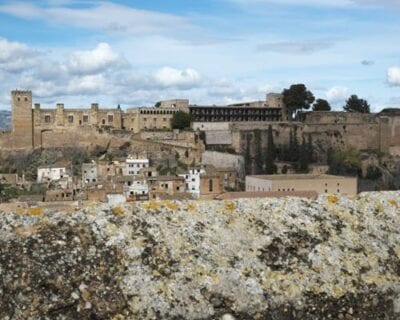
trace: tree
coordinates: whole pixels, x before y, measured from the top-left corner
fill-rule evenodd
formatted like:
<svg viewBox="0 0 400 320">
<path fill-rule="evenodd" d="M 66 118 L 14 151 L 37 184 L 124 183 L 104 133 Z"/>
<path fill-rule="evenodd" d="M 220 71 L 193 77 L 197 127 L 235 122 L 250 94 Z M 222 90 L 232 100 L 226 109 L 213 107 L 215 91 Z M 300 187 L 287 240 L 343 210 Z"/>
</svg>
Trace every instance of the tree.
<svg viewBox="0 0 400 320">
<path fill-rule="evenodd" d="M 309 161 L 308 146 L 306 142 L 305 138 L 303 135 L 302 142 L 302 143 L 300 147 L 299 157 L 298 166 L 298 171 L 302 172 L 303 173 L 307 173 L 309 169 Z"/>
<path fill-rule="evenodd" d="M 270 154 L 271 152 L 271 155 L 274 161 L 276 159 L 277 153 L 273 138 L 273 132 L 272 127 L 270 124 L 268 128 L 267 145 L 267 149 Z"/>
<path fill-rule="evenodd" d="M 250 148 L 250 144 L 251 138 L 249 134 L 247 134 L 246 141 L 246 147 L 244 159 L 245 163 L 245 171 L 246 175 L 251 174 L 252 172 L 252 162 Z"/>
<path fill-rule="evenodd" d="M 370 106 L 366 100 L 358 98 L 358 96 L 356 95 L 351 95 L 346 102 L 345 106 L 343 108 L 345 111 L 350 112 L 369 113 L 370 113 Z"/>
<path fill-rule="evenodd" d="M 255 129 L 254 131 L 255 145 L 255 167 L 256 174 L 261 174 L 263 170 L 263 158 L 261 142 L 261 132 L 259 129 Z"/>
<path fill-rule="evenodd" d="M 181 111 L 179 111 L 174 114 L 172 119 L 171 121 L 171 125 L 173 129 L 178 129 L 182 130 L 190 127 L 191 121 L 192 119 L 191 114 Z"/>
<path fill-rule="evenodd" d="M 330 111 L 331 109 L 331 107 L 328 101 L 323 99 L 317 99 L 313 106 L 313 111 Z"/>
<path fill-rule="evenodd" d="M 265 170 L 266 174 L 275 174 L 277 171 L 277 167 L 274 163 L 274 161 L 276 157 L 276 150 L 273 139 L 273 134 L 272 127 L 270 124 L 268 128 L 267 145 L 267 152 L 265 160 Z"/>
<path fill-rule="evenodd" d="M 314 102 L 315 98 L 311 91 L 307 90 L 306 86 L 303 84 L 295 84 L 291 85 L 289 89 L 284 89 L 282 93 L 283 95 L 283 100 L 286 106 L 291 120 L 294 114 L 299 110 L 305 109 L 309 109 L 312 103 Z"/>
</svg>

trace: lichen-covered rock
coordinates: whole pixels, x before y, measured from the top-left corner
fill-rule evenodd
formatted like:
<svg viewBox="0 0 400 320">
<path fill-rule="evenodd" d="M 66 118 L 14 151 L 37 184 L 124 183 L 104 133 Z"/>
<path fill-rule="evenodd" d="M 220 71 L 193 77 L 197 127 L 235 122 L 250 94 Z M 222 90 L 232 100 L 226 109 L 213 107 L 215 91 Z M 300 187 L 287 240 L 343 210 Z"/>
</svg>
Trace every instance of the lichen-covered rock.
<svg viewBox="0 0 400 320">
<path fill-rule="evenodd" d="M 0 319 L 290 319 L 399 319 L 400 313 L 400 192 L 362 194 L 354 199 L 337 196 L 321 196 L 317 200 L 295 199 L 258 199 L 217 202 L 146 202 L 114 208 L 104 205 L 70 214 L 61 213 L 45 213 L 39 216 L 0 213 Z"/>
</svg>

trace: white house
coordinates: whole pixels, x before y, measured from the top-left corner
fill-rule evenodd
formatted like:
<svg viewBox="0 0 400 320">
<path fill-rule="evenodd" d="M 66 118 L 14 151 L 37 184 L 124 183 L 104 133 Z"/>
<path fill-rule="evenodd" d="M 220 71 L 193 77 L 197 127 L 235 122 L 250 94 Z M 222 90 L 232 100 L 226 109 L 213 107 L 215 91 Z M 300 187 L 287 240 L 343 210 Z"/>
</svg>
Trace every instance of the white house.
<svg viewBox="0 0 400 320">
<path fill-rule="evenodd" d="M 141 158 L 128 157 L 126 160 L 126 165 L 124 175 L 127 176 L 135 176 L 139 175 L 139 171 L 144 168 L 148 168 L 149 166 L 149 159 Z"/>
<path fill-rule="evenodd" d="M 200 197 L 200 175 L 206 173 L 204 169 L 200 168 L 191 168 L 187 174 L 184 174 L 178 175 L 184 177 L 186 185 L 186 191 L 190 193 L 195 197 Z"/>
<path fill-rule="evenodd" d="M 40 183 L 55 181 L 58 181 L 64 178 L 66 178 L 70 177 L 71 167 L 71 163 L 66 161 L 59 161 L 55 163 L 50 165 L 48 165 L 40 166 L 37 171 L 37 182 Z"/>
<path fill-rule="evenodd" d="M 137 177 L 128 176 L 124 176 L 119 178 L 118 181 L 123 184 L 123 188 L 124 194 L 126 197 L 139 196 L 147 196 L 149 192 L 149 187 L 147 182 L 146 179 Z"/>
</svg>

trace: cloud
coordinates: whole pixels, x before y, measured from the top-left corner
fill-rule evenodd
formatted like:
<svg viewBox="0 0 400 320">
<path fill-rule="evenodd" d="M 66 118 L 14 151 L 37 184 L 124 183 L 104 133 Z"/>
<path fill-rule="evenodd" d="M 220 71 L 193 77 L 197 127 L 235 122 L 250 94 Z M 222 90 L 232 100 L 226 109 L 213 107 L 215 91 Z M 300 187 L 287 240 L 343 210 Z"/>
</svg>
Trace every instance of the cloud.
<svg viewBox="0 0 400 320">
<path fill-rule="evenodd" d="M 334 45 L 333 41 L 329 40 L 313 40 L 309 41 L 295 41 L 277 42 L 273 42 L 261 44 L 257 47 L 257 51 L 270 52 L 282 53 L 295 54 L 307 54 L 312 53 L 330 48 Z"/>
<path fill-rule="evenodd" d="M 343 103 L 347 99 L 349 95 L 349 91 L 348 88 L 341 86 L 335 86 L 331 88 L 326 92 L 326 94 L 327 100 L 332 104 L 336 106 L 337 106 Z"/>
<path fill-rule="evenodd" d="M 38 52 L 30 48 L 26 45 L 21 43 L 8 41 L 7 39 L 0 38 L 0 70 L 11 72 L 16 72 L 25 70 L 30 68 L 37 63 Z"/>
<path fill-rule="evenodd" d="M 180 70 L 169 67 L 165 67 L 160 69 L 155 73 L 154 77 L 157 83 L 164 87 L 168 87 L 189 88 L 194 87 L 199 85 L 201 79 L 200 75 L 196 70 L 188 68 L 189 69 Z"/>
<path fill-rule="evenodd" d="M 69 7 L 63 6 L 63 2 L 56 2 L 49 6 L 43 6 L 35 5 L 19 2 L 10 2 L 0 6 L 0 12 L 26 19 L 43 20 L 55 24 L 71 25 L 77 27 L 113 33 L 143 35 L 144 34 L 174 34 L 178 33 L 185 34 L 182 30 L 186 31 L 192 27 L 190 22 L 184 18 L 176 15 L 162 13 L 154 11 L 141 10 L 126 6 L 107 2 L 98 2 L 100 3 L 89 2 L 85 3 L 90 5 L 86 7 Z"/>
<path fill-rule="evenodd" d="M 321 7 L 353 7 L 360 6 L 389 7 L 400 6 L 400 0 L 338 0 L 334 1 L 330 0 L 226 0 L 228 1 L 244 5 L 255 4 L 267 4 L 290 5 L 300 6 Z"/>
<path fill-rule="evenodd" d="M 371 60 L 362 60 L 361 63 L 362 65 L 367 66 L 371 66 L 375 64 L 375 61 Z"/>
<path fill-rule="evenodd" d="M 400 86 L 400 67 L 395 66 L 391 66 L 393 67 L 388 68 L 387 73 L 387 83 L 392 86 Z"/>
<path fill-rule="evenodd" d="M 128 62 L 122 57 L 117 53 L 113 51 L 109 44 L 105 43 L 99 43 L 95 49 L 87 51 L 77 51 L 72 53 L 67 65 L 70 72 L 76 74 L 92 74 L 100 72 L 111 69 L 117 69 L 123 67 L 128 66 Z"/>
</svg>

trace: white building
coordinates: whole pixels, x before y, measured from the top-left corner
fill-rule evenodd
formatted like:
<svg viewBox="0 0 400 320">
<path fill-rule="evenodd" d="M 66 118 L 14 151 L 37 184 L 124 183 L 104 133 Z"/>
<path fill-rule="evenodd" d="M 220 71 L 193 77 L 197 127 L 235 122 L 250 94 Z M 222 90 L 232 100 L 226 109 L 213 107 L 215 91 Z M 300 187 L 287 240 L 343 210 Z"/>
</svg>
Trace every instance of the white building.
<svg viewBox="0 0 400 320">
<path fill-rule="evenodd" d="M 66 161 L 60 161 L 50 165 L 40 166 L 37 171 L 37 182 L 40 183 L 55 181 L 58 181 L 65 178 L 70 178 L 71 163 Z"/>
<path fill-rule="evenodd" d="M 186 185 L 186 191 L 190 193 L 195 197 L 200 197 L 200 176 L 205 173 L 205 170 L 201 168 L 191 168 L 187 174 L 184 174 L 178 175 L 184 177 Z"/>
<path fill-rule="evenodd" d="M 119 178 L 119 182 L 123 182 L 123 189 L 125 197 L 142 196 L 148 196 L 149 191 L 149 187 L 147 182 L 146 179 L 142 178 L 134 177 L 130 176 L 127 176 Z"/>
<path fill-rule="evenodd" d="M 124 175 L 127 176 L 135 176 L 139 175 L 139 171 L 144 168 L 148 168 L 149 166 L 149 159 L 141 158 L 128 157 L 126 160 L 126 165 Z"/>
</svg>

